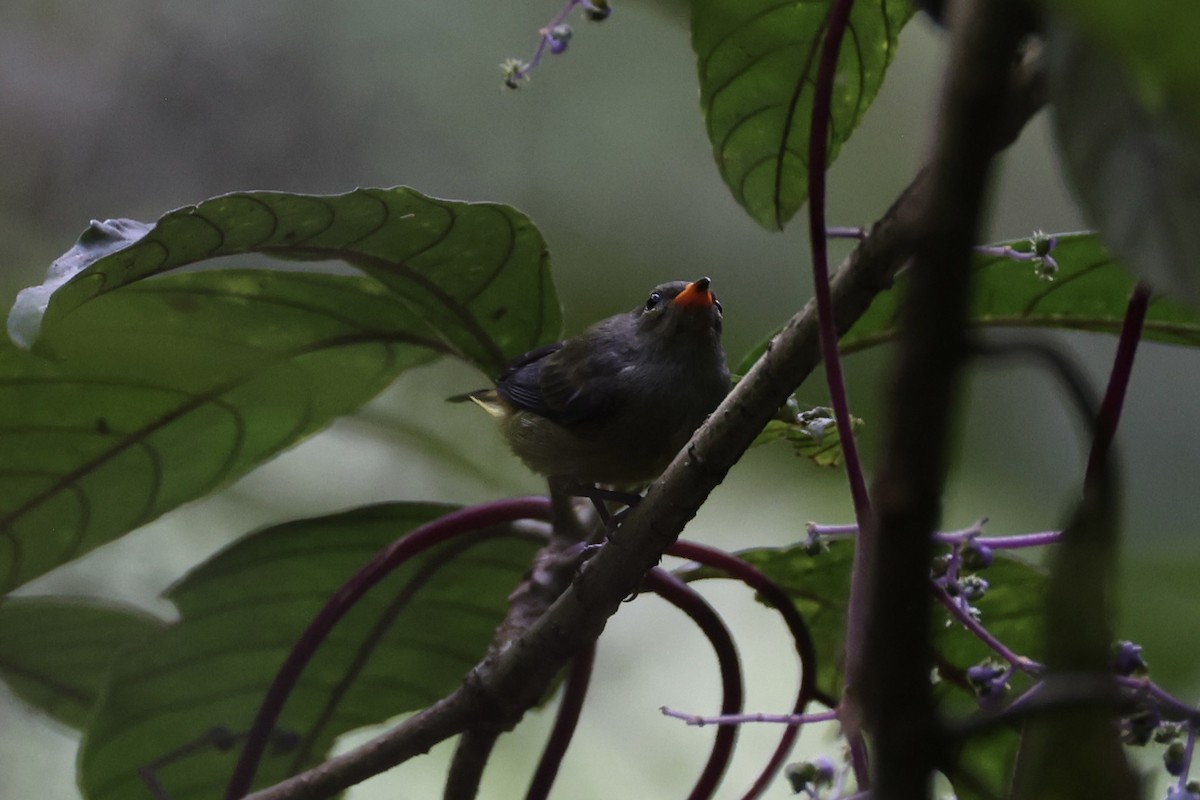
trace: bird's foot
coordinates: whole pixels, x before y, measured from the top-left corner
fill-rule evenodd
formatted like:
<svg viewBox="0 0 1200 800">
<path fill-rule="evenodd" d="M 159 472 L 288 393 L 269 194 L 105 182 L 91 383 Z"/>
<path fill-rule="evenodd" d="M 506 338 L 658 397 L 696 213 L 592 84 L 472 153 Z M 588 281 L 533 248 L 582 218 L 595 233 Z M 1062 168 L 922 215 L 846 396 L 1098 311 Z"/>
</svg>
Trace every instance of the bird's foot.
<svg viewBox="0 0 1200 800">
<path fill-rule="evenodd" d="M 582 497 L 590 500 L 607 533 L 611 535 L 619 526 L 629 511 L 641 501 L 642 496 L 636 493 L 628 492 L 591 485 L 579 485 L 572 487 L 571 493 L 577 497 Z M 622 504 L 626 507 L 615 513 L 611 512 L 608 506 L 609 501 Z"/>
</svg>

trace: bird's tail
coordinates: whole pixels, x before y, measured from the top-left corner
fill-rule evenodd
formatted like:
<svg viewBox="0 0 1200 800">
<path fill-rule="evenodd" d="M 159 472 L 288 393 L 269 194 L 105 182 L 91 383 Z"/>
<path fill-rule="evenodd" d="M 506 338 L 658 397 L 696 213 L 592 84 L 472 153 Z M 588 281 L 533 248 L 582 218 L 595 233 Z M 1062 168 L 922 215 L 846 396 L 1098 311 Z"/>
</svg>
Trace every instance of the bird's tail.
<svg viewBox="0 0 1200 800">
<path fill-rule="evenodd" d="M 489 388 L 447 397 L 447 402 L 457 403 L 472 402 L 494 417 L 503 417 L 508 412 L 503 402 L 494 388 Z"/>
</svg>

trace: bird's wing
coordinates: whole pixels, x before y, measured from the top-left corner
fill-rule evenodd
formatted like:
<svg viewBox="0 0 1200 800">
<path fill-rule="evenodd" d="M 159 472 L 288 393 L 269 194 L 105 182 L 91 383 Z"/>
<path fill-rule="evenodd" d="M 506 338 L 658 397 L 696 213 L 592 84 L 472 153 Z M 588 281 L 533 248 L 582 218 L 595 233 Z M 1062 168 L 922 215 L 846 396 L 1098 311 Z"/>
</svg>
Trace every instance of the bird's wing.
<svg viewBox="0 0 1200 800">
<path fill-rule="evenodd" d="M 573 424 L 601 414 L 608 405 L 606 382 L 594 379 L 597 366 L 588 356 L 586 348 L 557 343 L 531 351 L 513 362 L 497 382 L 497 391 L 502 398 L 516 408 L 529 411 L 562 424 Z"/>
<path fill-rule="evenodd" d="M 505 371 L 496 381 L 496 389 L 501 398 L 517 409 L 531 411 L 538 414 L 549 416 L 551 411 L 544 398 L 541 387 L 541 376 L 546 358 L 562 349 L 564 342 L 558 342 L 534 349 L 519 357 L 509 364 Z"/>
</svg>

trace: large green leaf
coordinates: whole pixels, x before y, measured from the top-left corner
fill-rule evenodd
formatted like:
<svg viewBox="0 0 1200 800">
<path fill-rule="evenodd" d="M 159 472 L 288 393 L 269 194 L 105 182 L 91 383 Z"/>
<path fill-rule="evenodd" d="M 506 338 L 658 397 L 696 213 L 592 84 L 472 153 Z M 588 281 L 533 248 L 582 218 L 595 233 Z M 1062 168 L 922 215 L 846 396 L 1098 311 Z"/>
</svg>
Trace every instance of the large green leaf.
<svg viewBox="0 0 1200 800">
<path fill-rule="evenodd" d="M 1179 3 L 1174 0 L 1146 0 L 1135 4 L 1119 0 L 1053 0 L 1048 5 L 1053 9 L 1063 11 L 1073 26 L 1091 38 L 1117 60 L 1131 78 L 1140 104 L 1151 113 L 1174 119 L 1194 136 L 1200 131 L 1200 59 L 1195 58 L 1195 44 L 1200 38 L 1200 7 L 1193 3 Z"/>
<path fill-rule="evenodd" d="M 205 745 L 212 730 L 238 745 L 280 663 L 316 611 L 375 552 L 409 530 L 453 509 L 432 504 L 387 504 L 273 527 L 249 536 L 202 565 L 168 593 L 183 615 L 181 621 L 146 640 L 122 659 L 85 737 L 80 758 L 80 784 L 88 800 L 122 800 L 150 796 L 137 772 L 148 765 L 173 800 L 220 797 L 239 750 Z M 286 737 L 270 750 L 259 772 L 258 785 L 274 782 L 324 758 L 337 735 L 428 705 L 453 689 L 484 653 L 506 608 L 506 597 L 525 571 L 539 542 L 503 527 L 465 536 L 431 549 L 383 580 L 343 619 L 309 665 L 284 710 L 277 730 Z M 164 764 L 163 758 L 194 744 L 194 751 Z"/>
<path fill-rule="evenodd" d="M 1118 255 L 1154 287 L 1200 306 L 1200 274 L 1194 257 L 1200 246 L 1200 230 L 1195 223 L 1200 212 L 1200 88 L 1193 82 L 1183 94 L 1159 99 L 1157 110 L 1139 96 L 1133 80 L 1116 55 L 1120 48 L 1104 46 L 1061 23 L 1050 28 L 1046 44 L 1049 89 L 1054 129 L 1065 173 L 1087 217 Z M 1192 7 L 1187 13 L 1171 14 L 1169 26 L 1156 17 L 1154 28 L 1200 33 L 1200 14 L 1193 4 L 1179 4 Z M 1194 39 L 1188 38 L 1188 60 L 1195 65 Z"/>
<path fill-rule="evenodd" d="M 23 291 L 9 320 L 9 330 L 19 342 L 34 343 L 41 327 L 50 327 L 90 300 L 147 277 L 206 260 L 248 253 L 262 253 L 282 258 L 346 261 L 385 284 L 448 349 L 494 375 L 513 357 L 559 334 L 560 313 L 548 270 L 545 241 L 526 216 L 504 205 L 438 200 L 401 186 L 392 189 L 362 189 L 336 196 L 254 192 L 228 194 L 168 213 L 152 226 L 126 219 L 92 224 L 75 247 L 56 262 L 43 285 Z"/>
<path fill-rule="evenodd" d="M 0 588 L 8 590 L 117 537 L 187 501 L 212 491 L 379 393 L 399 372 L 434 358 L 443 346 L 384 287 L 369 278 L 262 271 L 234 271 L 172 275 L 99 296 L 46 329 L 43 336 L 63 360 L 50 361 L 0 343 Z"/>
<path fill-rule="evenodd" d="M 830 0 L 787 2 L 780 0 L 695 0 L 692 5 L 692 44 L 697 55 L 702 107 L 719 171 L 735 198 L 754 219 L 768 229 L 781 228 L 805 202 L 808 192 L 807 150 L 817 66 Z M 857 126 L 881 86 L 885 70 L 894 56 L 899 32 L 913 12 L 909 0 L 880 0 L 855 3 L 840 52 L 833 90 L 829 129 L 828 158 L 831 163 Z"/>
<path fill-rule="evenodd" d="M 492 371 L 507 357 L 558 334 L 559 317 L 541 238 L 524 217 L 507 207 L 433 201 L 406 189 L 363 190 L 334 198 L 256 193 L 224 196 L 168 215 L 153 227 L 129 221 L 95 223 L 73 249 L 56 262 L 45 285 L 24 290 L 10 318 L 10 331 L 54 358 L 53 362 L 0 343 L 0 590 L 8 590 L 221 486 L 372 398 L 403 371 L 449 351 Z M 340 257 L 363 264 L 373 277 L 273 270 L 229 270 L 160 274 L 201 258 L 253 251 L 289 256 Z"/>
<path fill-rule="evenodd" d="M 6 598 L 0 605 L 0 676 L 14 693 L 28 703 L 70 727 L 82 728 L 93 709 L 116 655 L 162 628 L 162 621 L 143 612 L 80 598 L 50 597 Z"/>
<path fill-rule="evenodd" d="M 1129 270 L 1109 253 L 1094 233 L 1058 234 L 1051 256 L 1058 268 L 1049 273 L 1034 262 L 993 254 L 978 254 L 973 261 L 973 296 L 968 315 L 973 326 L 1042 327 L 1108 333 L 1118 333 L 1135 280 Z M 1156 297 L 1149 309 L 1142 337 L 1152 341 L 1193 346 L 1200 345 L 1200 314 L 1164 297 Z M 881 294 L 842 340 L 843 351 L 851 352 L 894 337 L 897 313 L 907 280 L 902 272 L 893 291 Z M 1008 243 L 1015 250 L 1028 253 L 1033 245 L 1028 240 Z"/>
</svg>

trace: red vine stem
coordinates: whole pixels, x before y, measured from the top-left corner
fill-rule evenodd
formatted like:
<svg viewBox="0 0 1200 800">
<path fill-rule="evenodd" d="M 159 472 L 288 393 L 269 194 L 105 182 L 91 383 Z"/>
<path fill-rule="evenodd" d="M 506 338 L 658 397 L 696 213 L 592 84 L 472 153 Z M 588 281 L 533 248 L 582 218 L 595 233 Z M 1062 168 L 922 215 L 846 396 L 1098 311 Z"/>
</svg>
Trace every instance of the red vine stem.
<svg viewBox="0 0 1200 800">
<path fill-rule="evenodd" d="M 843 457 L 859 529 L 869 537 L 872 530 L 870 500 L 853 432 L 845 383 L 838 350 L 838 337 L 830 287 L 825 206 L 828 129 L 833 86 L 841 43 L 848 26 L 854 0 L 835 0 L 829 12 L 815 84 L 808 145 L 809 211 L 809 236 L 821 348 L 830 398 L 843 451 Z M 865 553 L 871 549 L 871 542 L 861 538 L 856 545 L 847 615 L 847 637 L 848 649 L 860 641 L 865 622 L 862 616 L 868 569 Z M 843 720 L 856 780 L 861 791 L 869 788 L 869 770 L 856 716 Z M 843 696 L 852 691 L 855 675 L 847 671 Z M 847 663 L 854 663 L 856 658 L 848 653 Z"/>
<path fill-rule="evenodd" d="M 819 317 L 820 342 L 830 397 L 836 420 L 857 520 L 861 529 L 866 529 L 870 511 L 870 502 L 852 429 L 847 392 L 838 349 L 838 336 L 829 282 L 826 216 L 825 212 L 828 130 L 832 99 L 832 90 L 841 43 L 848 26 L 853 0 L 836 0 L 829 13 L 815 84 L 808 145 L 809 201 L 809 234 L 815 292 Z"/>
<path fill-rule="evenodd" d="M 1106 392 L 1098 413 L 1094 437 L 1085 475 L 1085 486 L 1094 485 L 1106 463 L 1117 428 L 1130 378 L 1150 299 L 1150 288 L 1140 281 L 1134 288 L 1128 303 Z"/>
</svg>

